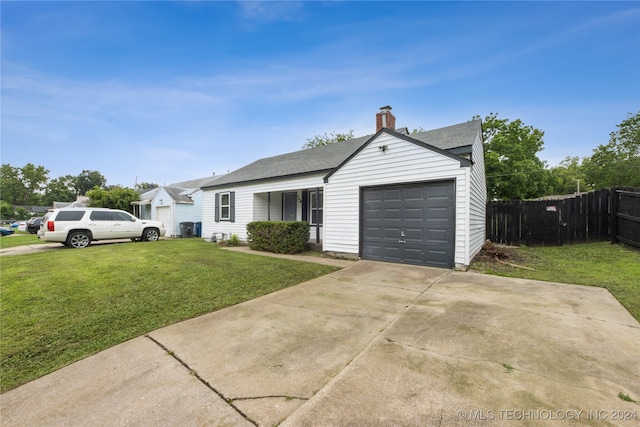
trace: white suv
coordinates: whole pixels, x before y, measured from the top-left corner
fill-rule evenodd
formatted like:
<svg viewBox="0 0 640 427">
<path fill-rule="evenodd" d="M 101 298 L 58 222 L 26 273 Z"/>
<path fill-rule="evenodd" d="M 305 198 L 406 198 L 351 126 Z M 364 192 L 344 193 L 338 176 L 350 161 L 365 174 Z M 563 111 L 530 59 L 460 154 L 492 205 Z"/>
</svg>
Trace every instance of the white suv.
<svg viewBox="0 0 640 427">
<path fill-rule="evenodd" d="M 39 239 L 51 242 L 60 242 L 69 247 L 76 248 L 83 248 L 88 246 L 92 241 L 128 238 L 134 240 L 155 241 L 164 236 L 166 232 L 164 226 L 161 222 L 150 220 L 142 220 L 124 211 L 102 208 L 65 208 L 49 210 L 43 219 L 38 234 Z"/>
</svg>

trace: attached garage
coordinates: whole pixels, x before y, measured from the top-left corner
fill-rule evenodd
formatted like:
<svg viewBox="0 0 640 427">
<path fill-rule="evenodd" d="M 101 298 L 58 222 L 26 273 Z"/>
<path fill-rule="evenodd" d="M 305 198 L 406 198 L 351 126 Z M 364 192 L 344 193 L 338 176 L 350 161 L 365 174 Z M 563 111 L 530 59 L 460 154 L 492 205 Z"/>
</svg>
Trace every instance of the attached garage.
<svg viewBox="0 0 640 427">
<path fill-rule="evenodd" d="M 454 181 L 446 181 L 363 188 L 361 192 L 361 257 L 365 259 L 421 265 L 426 265 L 450 268 L 454 266 L 455 239 L 455 189 Z"/>
<path fill-rule="evenodd" d="M 450 268 L 465 269 L 484 244 L 486 191 L 481 121 L 476 120 L 422 132 L 411 133 L 407 128 L 395 129 L 395 118 L 390 112 L 390 107 L 383 107 L 376 117 L 376 134 L 258 160 L 224 176 L 203 190 L 203 235 L 209 236 L 214 233 L 237 234 L 241 240 L 247 239 L 246 225 L 252 221 L 277 219 L 292 220 L 310 220 L 315 227 L 314 242 L 322 244 L 322 250 L 331 254 L 371 260 Z M 226 192 L 234 194 L 235 218 L 219 219 L 216 197 Z M 319 194 L 318 198 L 305 197 L 312 192 Z M 274 218 L 272 212 L 280 212 Z"/>
</svg>

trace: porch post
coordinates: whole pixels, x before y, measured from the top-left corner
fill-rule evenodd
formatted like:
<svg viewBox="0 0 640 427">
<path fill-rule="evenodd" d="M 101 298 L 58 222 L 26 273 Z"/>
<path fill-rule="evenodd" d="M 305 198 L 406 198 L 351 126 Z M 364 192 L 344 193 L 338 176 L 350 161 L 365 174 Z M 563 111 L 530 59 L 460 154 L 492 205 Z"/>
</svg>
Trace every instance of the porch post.
<svg viewBox="0 0 640 427">
<path fill-rule="evenodd" d="M 316 243 L 320 243 L 320 223 L 319 212 L 320 214 L 319 205 L 319 188 L 316 188 L 315 195 L 316 218 Z"/>
<path fill-rule="evenodd" d="M 268 221 L 270 221 L 270 212 L 271 196 L 271 192 L 268 192 L 267 204 L 268 206 Z"/>
</svg>

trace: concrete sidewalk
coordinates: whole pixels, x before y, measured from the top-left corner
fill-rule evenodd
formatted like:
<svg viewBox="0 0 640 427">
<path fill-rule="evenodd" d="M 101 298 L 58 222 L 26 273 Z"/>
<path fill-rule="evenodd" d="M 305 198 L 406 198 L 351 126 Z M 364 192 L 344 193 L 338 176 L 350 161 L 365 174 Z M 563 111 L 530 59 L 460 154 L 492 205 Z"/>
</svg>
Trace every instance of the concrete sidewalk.
<svg viewBox="0 0 640 427">
<path fill-rule="evenodd" d="M 617 421 L 611 417 L 637 414 L 640 405 L 619 399 L 619 392 L 640 401 L 640 325 L 605 289 L 513 279 L 424 267 L 360 261 L 334 273 L 242 304 L 155 331 L 97 354 L 0 396 L 1 423 L 7 426 L 261 425 L 408 425 L 639 425 L 635 419 Z"/>
</svg>

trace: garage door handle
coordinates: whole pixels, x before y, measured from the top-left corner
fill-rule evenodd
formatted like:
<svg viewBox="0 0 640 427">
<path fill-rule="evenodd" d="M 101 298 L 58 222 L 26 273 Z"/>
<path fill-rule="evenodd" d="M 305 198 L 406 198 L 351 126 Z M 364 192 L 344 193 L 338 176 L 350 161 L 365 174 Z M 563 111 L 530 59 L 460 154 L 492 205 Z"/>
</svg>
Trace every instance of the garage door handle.
<svg viewBox="0 0 640 427">
<path fill-rule="evenodd" d="M 404 240 L 399 240 L 398 244 L 399 243 L 406 243 L 406 241 Z"/>
</svg>

